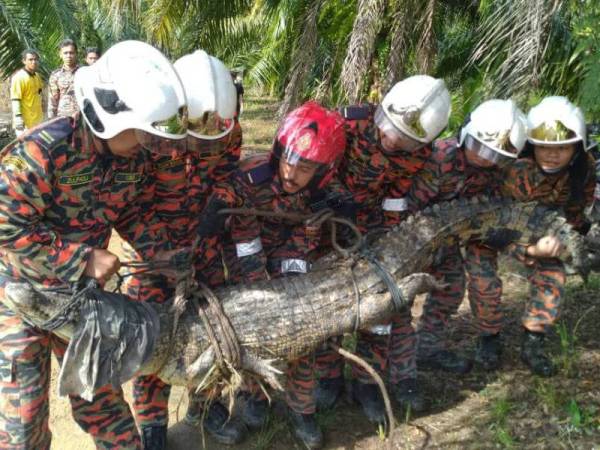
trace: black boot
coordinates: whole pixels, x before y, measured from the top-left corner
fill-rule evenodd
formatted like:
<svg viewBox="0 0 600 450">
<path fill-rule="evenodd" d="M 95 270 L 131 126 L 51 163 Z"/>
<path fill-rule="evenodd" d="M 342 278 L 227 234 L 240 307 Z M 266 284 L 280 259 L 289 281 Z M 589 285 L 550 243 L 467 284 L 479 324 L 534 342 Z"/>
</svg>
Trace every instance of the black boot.
<svg viewBox="0 0 600 450">
<path fill-rule="evenodd" d="M 315 414 L 301 414 L 289 409 L 288 414 L 290 423 L 293 429 L 294 435 L 309 449 L 320 449 L 323 445 L 323 434 L 315 418 Z"/>
<path fill-rule="evenodd" d="M 374 423 L 384 423 L 386 418 L 385 407 L 378 385 L 374 384 L 368 384 L 362 383 L 357 380 L 352 380 L 352 397 L 361 407 L 368 420 Z"/>
<path fill-rule="evenodd" d="M 166 450 L 167 446 L 167 425 L 156 425 L 154 426 L 145 426 L 141 427 L 141 432 L 142 446 L 143 450 Z"/>
<path fill-rule="evenodd" d="M 259 429 L 263 427 L 267 420 L 269 408 L 268 399 L 257 399 L 247 395 L 247 398 L 241 413 L 241 417 L 244 423 L 251 429 Z"/>
<path fill-rule="evenodd" d="M 545 353 L 544 348 L 545 333 L 538 333 L 525 330 L 523 337 L 521 352 L 521 359 L 530 369 L 532 373 L 544 377 L 552 377 L 556 372 L 555 366 L 550 359 Z"/>
<path fill-rule="evenodd" d="M 220 402 L 213 402 L 210 406 L 204 417 L 203 425 L 205 430 L 218 442 L 227 445 L 232 445 L 240 443 L 245 438 L 247 431 L 246 427 L 241 421 L 234 418 L 230 418 L 228 410 Z"/>
<path fill-rule="evenodd" d="M 452 351 L 448 350 L 440 350 L 438 351 L 418 360 L 418 367 L 424 369 L 442 370 L 448 372 L 459 374 L 466 374 L 472 369 L 472 362 Z"/>
<path fill-rule="evenodd" d="M 315 393 L 316 404 L 319 411 L 330 409 L 333 407 L 341 395 L 344 387 L 345 382 L 343 376 L 332 378 L 322 378 L 318 380 L 317 387 Z"/>
<path fill-rule="evenodd" d="M 417 388 L 417 379 L 405 379 L 400 381 L 393 389 L 394 396 L 396 400 L 402 407 L 406 409 L 410 408 L 411 411 L 419 413 L 425 411 L 427 407 L 427 402 L 422 392 Z"/>
<path fill-rule="evenodd" d="M 493 371 L 499 369 L 501 364 L 502 342 L 501 336 L 498 332 L 497 334 L 486 334 L 479 336 L 477 346 L 475 358 L 476 362 L 486 371 Z"/>
</svg>

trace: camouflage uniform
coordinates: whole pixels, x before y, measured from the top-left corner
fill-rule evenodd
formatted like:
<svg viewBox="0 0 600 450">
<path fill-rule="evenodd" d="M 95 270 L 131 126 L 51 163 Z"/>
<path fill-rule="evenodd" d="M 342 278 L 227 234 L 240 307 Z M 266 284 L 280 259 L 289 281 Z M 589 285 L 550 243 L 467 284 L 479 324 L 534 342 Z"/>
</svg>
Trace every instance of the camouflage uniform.
<svg viewBox="0 0 600 450">
<path fill-rule="evenodd" d="M 152 187 L 151 202 L 156 224 L 161 230 L 164 241 L 158 244 L 164 250 L 190 247 L 197 235 L 198 226 L 207 197 L 213 184 L 224 180 L 237 166 L 241 151 L 242 131 L 237 120 L 231 133 L 221 139 L 212 141 L 203 141 L 188 137 L 187 150 L 175 157 L 152 154 L 152 177 L 154 181 Z M 171 388 L 156 376 L 149 375 L 138 377 L 134 382 L 134 409 L 139 426 L 168 425 L 168 400 Z M 163 276 L 155 274 L 145 275 L 133 275 L 126 282 L 126 293 L 136 300 L 162 303 L 174 297 L 174 285 Z M 201 247 L 207 250 L 197 256 L 194 271 L 196 278 L 211 287 L 216 287 L 224 283 L 225 275 L 222 260 L 221 242 L 212 236 L 206 240 Z M 152 233 L 151 229 L 145 229 L 137 236 L 137 240 L 130 243 L 136 251 L 132 258 L 142 262 L 145 258 L 145 244 L 147 240 L 146 233 Z M 154 145 L 164 145 L 165 141 L 159 139 Z"/>
<path fill-rule="evenodd" d="M 571 188 L 568 169 L 555 174 L 545 174 L 532 158 L 521 158 L 509 170 L 503 186 L 503 193 L 519 201 L 538 201 L 543 204 L 564 208 L 567 219 L 577 230 L 584 231 L 586 224 L 583 212 L 585 207 L 592 203 L 595 185 L 594 158 L 588 153 L 588 172 L 585 176 L 583 202 L 571 200 Z M 566 277 L 563 263 L 558 258 L 533 258 L 526 256 L 527 245 L 514 243 L 508 248 L 510 254 L 527 265 L 530 288 L 529 301 L 522 320 L 523 326 L 529 331 L 543 333 L 555 323 L 558 315 Z M 479 289 L 468 294 L 476 316 L 481 333 L 495 334 L 502 330 L 501 291 L 494 291 L 492 295 L 480 295 L 491 291 Z"/>
<path fill-rule="evenodd" d="M 320 238 L 320 231 L 312 230 L 302 224 L 290 224 L 279 218 L 266 218 L 249 215 L 231 215 L 229 229 L 231 244 L 228 250 L 228 271 L 233 282 L 253 281 L 299 273 L 306 273 L 310 269 L 309 253 L 317 248 Z M 218 199 L 229 207 L 240 207 L 279 212 L 310 213 L 310 195 L 307 188 L 295 194 L 288 194 L 283 191 L 277 174 L 268 159 L 270 155 L 261 155 L 241 161 L 239 172 L 232 175 L 229 183 L 216 186 L 211 199 Z M 315 386 L 314 369 L 314 354 L 288 363 L 286 389 L 286 400 L 290 408 L 297 413 L 311 414 L 315 412 L 314 390 Z M 260 390 L 252 389 L 256 394 L 260 396 Z"/>
<path fill-rule="evenodd" d="M 48 105 L 47 116 L 49 120 L 56 117 L 63 117 L 72 116 L 79 111 L 75 96 L 74 85 L 74 75 L 80 66 L 76 66 L 71 70 L 63 66 L 51 73 L 48 83 Z"/>
<path fill-rule="evenodd" d="M 12 279 L 26 280 L 38 289 L 64 287 L 78 280 L 83 274 L 89 253 L 95 248 L 107 248 L 113 226 L 126 236 L 135 234 L 138 221 L 151 221 L 150 217 L 132 206 L 139 194 L 143 192 L 147 169 L 147 153 L 141 150 L 134 159 L 127 159 L 96 151 L 89 134 L 81 128 L 75 128 L 71 118 L 60 118 L 42 125 L 2 150 L 0 178 L 0 278 L 2 287 Z M 30 325 L 0 304 L 0 398 L 2 402 L 0 422 L 0 447 L 14 449 L 44 449 L 50 446 L 51 434 L 48 427 L 48 396 L 51 347 L 60 360 L 65 351 L 66 343 L 50 333 Z M 121 391 L 108 386 L 97 391 L 92 403 L 77 397 L 71 397 L 73 415 L 77 423 L 94 438 L 97 447 L 107 449 L 140 448 L 140 440 L 133 418 Z"/>
<path fill-rule="evenodd" d="M 466 281 L 465 276 L 465 267 L 469 276 L 469 289 L 472 293 L 476 286 L 494 292 L 501 292 L 501 280 L 490 272 L 482 275 L 481 271 L 472 271 L 476 267 L 495 267 L 497 252 L 476 242 L 466 244 L 466 259 L 462 255 L 458 243 L 451 239 L 439 252 L 430 272 L 439 280 L 449 285 L 445 289 L 432 291 L 426 298 L 420 322 L 419 341 L 419 353 L 425 357 L 444 348 L 443 333 L 447 326 L 449 317 L 457 311 L 463 299 Z M 435 141 L 432 154 L 422 170 L 414 179 L 407 197 L 409 211 L 416 211 L 435 203 L 461 198 L 468 198 L 481 195 L 490 196 L 499 194 L 502 172 L 495 168 L 485 169 L 472 166 L 467 161 L 464 148 L 459 147 L 455 139 Z"/>
<path fill-rule="evenodd" d="M 381 147 L 378 129 L 373 120 L 373 116 L 376 106 L 367 105 L 362 107 L 346 108 L 352 112 L 345 114 L 347 129 L 347 139 L 348 145 L 345 159 L 340 170 L 339 178 L 351 193 L 358 207 L 357 214 L 357 222 L 362 231 L 366 232 L 378 228 L 392 228 L 408 216 L 408 207 L 405 197 L 411 185 L 412 179 L 423 167 L 432 152 L 429 146 L 415 152 L 396 152 L 386 154 Z M 386 370 L 389 358 L 391 381 L 395 384 L 403 378 L 416 378 L 416 365 L 414 359 L 416 340 L 411 323 L 410 308 L 393 316 L 391 324 L 384 324 L 374 327 L 372 332 L 360 332 L 357 344 L 357 353 L 381 373 Z M 317 369 L 326 378 L 334 378 L 342 375 L 343 361 L 335 352 L 321 349 L 317 355 Z M 371 376 L 358 366 L 353 366 L 353 374 L 361 383 L 373 383 Z"/>
</svg>

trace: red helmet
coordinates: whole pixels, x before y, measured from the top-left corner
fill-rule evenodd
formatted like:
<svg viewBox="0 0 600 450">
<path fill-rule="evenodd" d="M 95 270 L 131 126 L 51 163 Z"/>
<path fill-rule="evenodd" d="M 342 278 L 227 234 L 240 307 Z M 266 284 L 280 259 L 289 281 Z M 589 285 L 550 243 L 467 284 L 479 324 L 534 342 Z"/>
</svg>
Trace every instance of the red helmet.
<svg viewBox="0 0 600 450">
<path fill-rule="evenodd" d="M 311 100 L 291 112 L 285 117 L 278 131 L 271 158 L 278 163 L 282 156 L 287 163 L 294 165 L 301 161 L 309 161 L 321 165 L 310 185 L 320 188 L 324 187 L 332 178 L 344 152 L 346 143 L 343 118 L 338 112 L 329 110 Z"/>
</svg>

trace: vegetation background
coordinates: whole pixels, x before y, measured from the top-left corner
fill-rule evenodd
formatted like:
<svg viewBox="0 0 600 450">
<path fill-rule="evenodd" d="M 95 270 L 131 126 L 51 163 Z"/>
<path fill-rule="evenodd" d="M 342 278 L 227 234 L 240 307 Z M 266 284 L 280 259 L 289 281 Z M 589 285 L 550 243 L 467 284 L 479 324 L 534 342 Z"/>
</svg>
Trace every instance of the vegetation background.
<svg viewBox="0 0 600 450">
<path fill-rule="evenodd" d="M 104 49 L 122 39 L 142 39 L 157 46 L 173 59 L 200 47 L 221 58 L 231 67 L 244 69 L 245 83 L 281 100 L 278 110 L 279 116 L 310 97 L 329 105 L 375 100 L 395 82 L 410 74 L 425 73 L 445 79 L 453 94 L 453 114 L 448 133 L 453 133 L 462 122 L 464 115 L 483 99 L 493 96 L 516 98 L 525 109 L 547 94 L 565 95 L 584 108 L 590 121 L 600 121 L 600 3 L 596 0 L 186 0 L 0 0 L 0 73 L 7 76 L 20 66 L 20 53 L 26 46 L 40 49 L 44 74 L 59 65 L 57 43 L 66 36 L 75 39 L 81 47 L 96 46 Z"/>
</svg>

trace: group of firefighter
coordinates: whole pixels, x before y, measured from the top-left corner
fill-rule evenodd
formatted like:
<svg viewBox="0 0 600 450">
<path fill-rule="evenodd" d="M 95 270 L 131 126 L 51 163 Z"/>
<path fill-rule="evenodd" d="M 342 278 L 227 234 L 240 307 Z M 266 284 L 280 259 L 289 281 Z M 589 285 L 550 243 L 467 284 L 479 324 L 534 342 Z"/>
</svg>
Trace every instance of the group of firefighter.
<svg viewBox="0 0 600 450">
<path fill-rule="evenodd" d="M 411 76 L 395 84 L 379 103 L 330 110 L 310 100 L 283 117 L 270 152 L 241 159 L 242 143 L 238 98 L 229 70 L 218 59 L 199 49 L 172 63 L 156 49 L 142 42 L 126 41 L 113 46 L 93 65 L 76 71 L 74 87 L 80 114 L 52 120 L 32 129 L 1 151 L 0 166 L 0 289 L 13 279 L 25 280 L 37 289 L 62 289 L 87 276 L 104 283 L 120 269 L 120 259 L 106 249 L 114 228 L 128 245 L 127 257 L 138 262 L 162 260 L 185 249 L 194 251 L 194 278 L 210 287 L 307 273 L 316 257 L 331 251 L 331 242 L 321 226 L 260 215 L 261 211 L 310 215 L 325 207 L 354 222 L 363 235 L 389 229 L 419 210 L 439 202 L 478 196 L 503 196 L 562 208 L 569 222 L 582 234 L 590 228 L 583 209 L 593 202 L 596 178 L 582 111 L 563 96 L 546 97 L 525 115 L 512 100 L 493 99 L 483 102 L 468 115 L 456 138 L 437 139 L 448 125 L 452 100 L 443 80 L 424 75 Z M 513 243 L 501 247 L 477 241 L 463 244 L 450 239 L 436 255 L 430 272 L 446 287 L 428 293 L 416 331 L 410 307 L 396 311 L 390 321 L 358 331 L 356 352 L 381 374 L 398 406 L 418 413 L 427 410 L 427 400 L 417 381 L 417 368 L 430 368 L 465 375 L 474 363 L 487 372 L 500 368 L 504 319 L 497 262 L 499 251 L 508 253 L 526 266 L 531 290 L 523 314 L 521 360 L 536 376 L 551 377 L 556 370 L 544 347 L 544 337 L 558 317 L 566 276 L 560 255 L 564 247 L 555 236 L 545 236 L 533 243 Z M 48 425 L 48 396 L 51 350 L 60 361 L 68 344 L 49 332 L 30 325 L 0 302 L 0 447 L 8 449 L 49 449 L 51 437 Z M 374 380 L 361 367 L 353 365 L 351 381 L 344 379 L 344 362 L 326 341 L 316 353 L 287 363 L 284 397 L 293 434 L 308 448 L 321 448 L 324 438 L 314 413 L 333 407 L 346 387 L 369 421 L 381 424 L 385 419 L 384 400 Z M 135 379 L 133 414 L 121 391 L 108 386 L 99 390 L 91 402 L 71 397 L 73 417 L 101 449 L 166 449 L 169 386 L 153 375 Z M 270 404 L 259 384 L 249 381 L 242 389 L 241 413 L 233 415 L 211 392 L 190 392 L 186 422 L 203 427 L 218 443 L 235 444 L 266 423 Z M 175 296 L 175 282 L 168 274 L 136 271 L 126 280 L 125 293 L 134 300 L 163 303 Z M 474 356 L 453 351 L 447 340 L 448 322 L 462 302 L 466 290 L 479 333 Z M 243 208 L 247 213 L 219 214 L 224 208 Z M 341 231 L 337 239 L 350 242 L 355 238 Z"/>
</svg>

